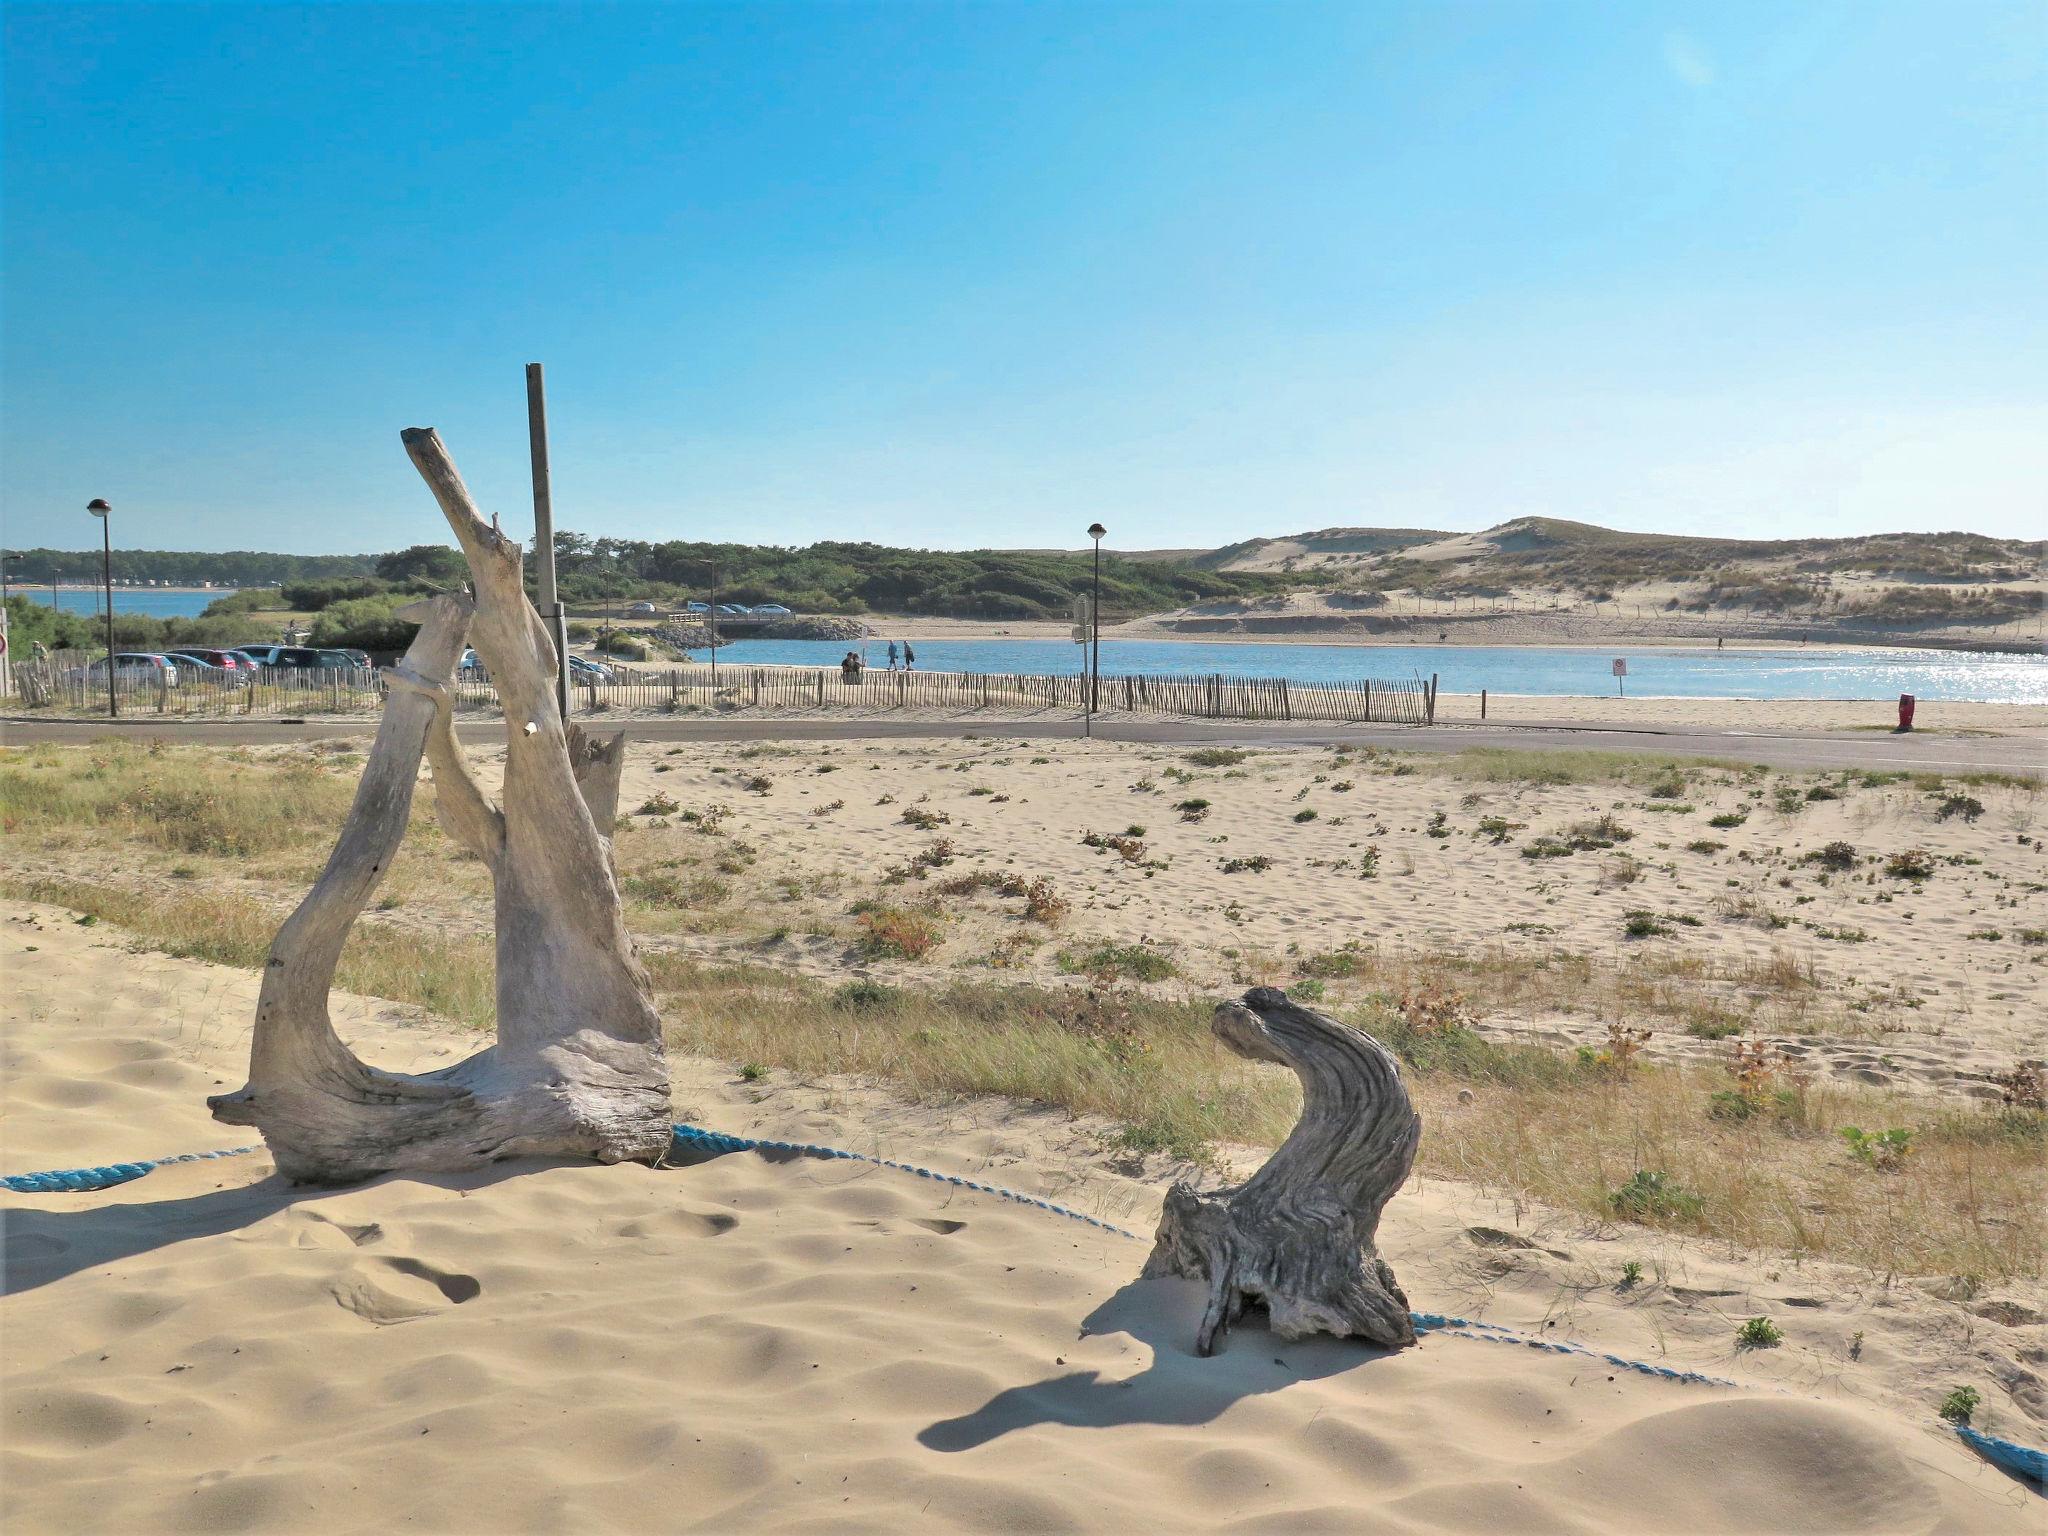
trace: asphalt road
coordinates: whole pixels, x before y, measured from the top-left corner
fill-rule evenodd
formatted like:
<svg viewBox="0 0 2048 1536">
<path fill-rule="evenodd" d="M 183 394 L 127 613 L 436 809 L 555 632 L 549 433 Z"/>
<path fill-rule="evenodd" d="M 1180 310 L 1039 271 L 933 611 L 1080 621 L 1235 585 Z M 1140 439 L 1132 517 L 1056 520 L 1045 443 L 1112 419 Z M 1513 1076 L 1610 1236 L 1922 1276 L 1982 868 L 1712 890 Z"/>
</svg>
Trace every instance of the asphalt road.
<svg viewBox="0 0 2048 1536">
<path fill-rule="evenodd" d="M 1094 734 L 1102 740 L 1179 745 L 1366 745 L 1407 751 L 1457 751 L 1477 747 L 1635 752 L 1716 758 L 1793 769 L 1887 767 L 1917 771 L 2038 773 L 2048 769 L 2048 743 L 2037 737 L 1913 733 L 1821 733 L 1619 729 L 1559 723 L 1437 725 L 1293 725 L 1110 717 L 1097 722 Z M 786 718 L 650 719 L 584 721 L 598 730 L 616 726 L 641 741 L 804 741 L 984 737 L 1043 740 L 1080 738 L 1081 720 L 1000 717 L 927 720 Z M 85 741 L 111 735 L 223 744 L 265 744 L 374 734 L 375 720 L 163 720 L 146 717 L 119 721 L 26 719 L 0 719 L 0 744 Z M 479 745 L 503 740 L 503 725 L 495 720 L 458 721 L 458 736 Z"/>
</svg>

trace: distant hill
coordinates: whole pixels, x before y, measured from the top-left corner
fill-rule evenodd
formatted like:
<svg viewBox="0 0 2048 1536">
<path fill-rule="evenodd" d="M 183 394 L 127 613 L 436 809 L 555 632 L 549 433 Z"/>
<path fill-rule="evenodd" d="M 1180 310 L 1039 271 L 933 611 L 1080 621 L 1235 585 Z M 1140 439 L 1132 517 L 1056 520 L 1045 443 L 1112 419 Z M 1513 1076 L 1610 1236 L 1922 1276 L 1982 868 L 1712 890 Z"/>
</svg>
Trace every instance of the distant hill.
<svg viewBox="0 0 2048 1536">
<path fill-rule="evenodd" d="M 111 556 L 111 571 L 116 580 L 151 581 L 174 586 L 225 585 L 243 586 L 367 576 L 374 572 L 376 555 L 292 555 L 258 551 L 179 551 L 114 549 Z M 36 548 L 16 551 L 22 559 L 9 565 L 9 581 L 31 586 L 56 580 L 69 585 L 100 580 L 102 572 L 101 550 L 74 551 Z"/>
<path fill-rule="evenodd" d="M 1533 517 L 1516 519 L 1478 533 L 1457 534 L 1407 529 L 1336 528 L 1284 538 L 1249 540 L 1195 557 L 1189 564 L 1221 573 L 1286 574 L 1305 586 L 1339 585 L 1450 596 L 1538 590 L 1605 600 L 1625 588 L 1686 587 L 1714 602 L 1737 594 L 1777 596 L 1790 603 L 1834 582 L 1868 585 L 1984 585 L 2039 582 L 2048 543 L 1994 538 L 1960 531 L 1781 540 L 1728 539 L 1620 531 L 1579 522 Z"/>
</svg>

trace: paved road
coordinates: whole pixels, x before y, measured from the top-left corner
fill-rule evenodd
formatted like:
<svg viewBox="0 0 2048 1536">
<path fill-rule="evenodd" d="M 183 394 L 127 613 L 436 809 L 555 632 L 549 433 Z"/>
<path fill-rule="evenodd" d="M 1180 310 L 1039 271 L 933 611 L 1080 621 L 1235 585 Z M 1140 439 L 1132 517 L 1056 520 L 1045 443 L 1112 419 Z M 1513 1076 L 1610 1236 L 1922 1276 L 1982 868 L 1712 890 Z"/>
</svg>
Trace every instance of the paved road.
<svg viewBox="0 0 2048 1536">
<path fill-rule="evenodd" d="M 1637 752 L 1718 758 L 1796 769 L 1890 767 L 1920 771 L 1994 771 L 2038 773 L 2048 769 L 2048 742 L 2038 737 L 1871 733 L 1821 733 L 1619 729 L 1540 721 L 1507 725 L 1299 725 L 1112 718 L 1096 723 L 1098 739 L 1180 745 L 1366 745 L 1410 751 L 1456 751 L 1476 747 Z M 872 718 L 765 718 L 673 719 L 655 717 L 585 724 L 620 726 L 638 740 L 667 742 L 956 738 L 972 735 L 1032 739 L 1071 739 L 1084 734 L 1080 720 L 989 717 L 927 721 Z M 264 744 L 373 734 L 376 721 L 278 720 L 165 721 L 146 718 L 111 723 L 104 720 L 0 719 L 0 744 L 88 740 L 109 734 L 222 744 Z M 458 722 L 460 739 L 478 744 L 502 741 L 503 726 L 492 719 Z"/>
</svg>

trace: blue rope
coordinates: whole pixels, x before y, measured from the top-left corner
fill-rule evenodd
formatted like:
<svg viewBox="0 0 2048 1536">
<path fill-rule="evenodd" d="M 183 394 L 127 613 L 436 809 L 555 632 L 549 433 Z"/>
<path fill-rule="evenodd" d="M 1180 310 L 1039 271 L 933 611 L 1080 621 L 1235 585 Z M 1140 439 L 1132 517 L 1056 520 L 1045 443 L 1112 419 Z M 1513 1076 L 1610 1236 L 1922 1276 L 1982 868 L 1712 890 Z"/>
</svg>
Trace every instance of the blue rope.
<svg viewBox="0 0 2048 1536">
<path fill-rule="evenodd" d="M 834 1160 L 859 1161 L 1040 1209 L 1128 1239 L 1143 1241 L 1139 1234 L 1042 1198 L 896 1160 L 821 1145 L 742 1137 L 681 1123 L 674 1125 L 669 1156 L 694 1150 L 714 1152 L 773 1151 Z M 1436 1313 L 1416 1312 L 1409 1314 L 1418 1336 L 1437 1334 L 1589 1358 L 1619 1369 L 1669 1381 L 1740 1389 L 1740 1382 L 1633 1360 L 1566 1341 L 1546 1340 L 1482 1321 Z M 259 1150 L 254 1145 L 143 1161 L 0 1177 L 0 1186 L 17 1193 L 89 1192 L 114 1187 L 171 1164 L 240 1156 Z M 1947 1425 L 1971 1448 L 1995 1464 L 2037 1484 L 2048 1485 L 2048 1454 L 1977 1430 L 1963 1423 Z"/>
<path fill-rule="evenodd" d="M 2048 1487 L 2048 1453 L 1978 1431 L 1965 1424 L 1954 1424 L 1953 1428 L 1960 1437 L 1977 1452 L 1998 1465 L 2038 1484 Z"/>
<path fill-rule="evenodd" d="M 0 1185 L 15 1193 L 93 1192 L 117 1186 L 141 1177 L 157 1168 L 172 1164 L 224 1158 L 248 1154 L 260 1150 L 256 1145 L 212 1151 L 182 1154 L 153 1160 L 119 1163 L 79 1169 L 48 1171 L 0 1177 Z"/>
<path fill-rule="evenodd" d="M 979 1192 L 1053 1213 L 1123 1237 L 1141 1241 L 1138 1234 L 1042 1198 L 886 1158 L 818 1145 L 740 1137 L 679 1123 L 673 1129 L 670 1157 L 691 1149 L 725 1152 L 752 1150 L 778 1151 L 829 1159 L 853 1160 L 908 1173 L 919 1177 Z"/>
</svg>

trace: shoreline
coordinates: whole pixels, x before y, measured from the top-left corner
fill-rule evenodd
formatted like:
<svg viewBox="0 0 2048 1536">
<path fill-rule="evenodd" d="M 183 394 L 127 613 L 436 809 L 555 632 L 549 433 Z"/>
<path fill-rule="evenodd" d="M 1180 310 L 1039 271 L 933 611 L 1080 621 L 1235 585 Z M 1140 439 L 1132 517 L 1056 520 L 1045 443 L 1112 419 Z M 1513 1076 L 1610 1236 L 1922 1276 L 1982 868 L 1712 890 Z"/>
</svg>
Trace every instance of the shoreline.
<svg viewBox="0 0 2048 1536">
<path fill-rule="evenodd" d="M 1454 629 L 1446 640 L 1419 632 L 1411 635 L 1299 632 L 1267 634 L 1228 632 L 1188 634 L 1145 617 L 1103 627 L 1102 643 L 1136 643 L 1317 646 L 1391 650 L 1421 648 L 1538 650 L 1621 654 L 1632 648 L 1665 651 L 1772 653 L 1925 651 L 1930 653 L 1996 656 L 2045 654 L 2036 647 L 2005 641 L 1979 643 L 1914 636 L 1881 641 L 1834 638 L 1808 640 L 1731 635 L 1718 647 L 1699 635 L 1621 633 L 1592 638 L 1482 638 L 1458 635 Z M 869 642 L 994 639 L 1074 643 L 1064 621 L 951 619 L 928 616 L 856 615 L 869 629 Z"/>
</svg>

